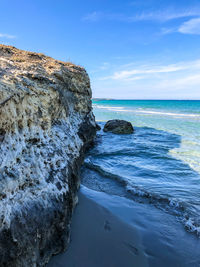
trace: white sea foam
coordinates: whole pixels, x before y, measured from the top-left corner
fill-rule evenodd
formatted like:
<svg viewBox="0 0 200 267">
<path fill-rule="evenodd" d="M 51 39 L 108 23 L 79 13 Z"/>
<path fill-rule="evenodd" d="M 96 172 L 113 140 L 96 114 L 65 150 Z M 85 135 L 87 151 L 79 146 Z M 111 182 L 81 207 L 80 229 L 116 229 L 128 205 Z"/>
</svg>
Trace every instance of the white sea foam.
<svg viewBox="0 0 200 267">
<path fill-rule="evenodd" d="M 196 117 L 200 118 L 200 115 L 196 114 L 178 113 L 162 112 L 153 111 L 141 110 L 137 110 L 134 112 L 141 113 L 151 114 L 160 115 L 174 116 L 183 117 Z"/>
<path fill-rule="evenodd" d="M 122 111 L 120 110 L 125 111 L 127 110 L 124 110 L 124 107 L 120 107 L 110 106 L 99 105 L 93 104 L 93 106 L 94 108 L 103 109 L 117 111 Z"/>
<path fill-rule="evenodd" d="M 196 225 L 196 224 L 192 218 L 189 218 L 187 221 L 186 219 L 184 223 L 187 230 L 192 233 L 196 233 L 198 237 L 199 235 L 200 237 L 200 226 L 198 225 Z"/>
<path fill-rule="evenodd" d="M 134 199 L 136 202 L 138 196 L 140 198 L 138 201 L 141 202 L 141 198 L 147 201 L 152 204 L 161 209 L 167 211 L 172 214 L 176 216 L 178 220 L 180 220 L 183 224 L 187 231 L 194 233 L 198 236 L 200 236 L 200 227 L 199 223 L 196 222 L 195 218 L 190 217 L 189 213 L 185 205 L 186 204 L 181 201 L 177 199 L 167 196 L 166 197 L 152 192 L 147 191 L 143 188 L 134 184 L 132 180 L 131 182 L 127 177 L 123 177 L 116 174 L 114 174 L 105 168 L 101 166 L 94 164 L 90 158 L 86 158 L 85 161 L 85 166 L 98 172 L 102 175 L 106 175 L 105 176 L 118 181 L 123 182 L 123 184 L 128 192 L 132 194 L 135 198 Z"/>
<path fill-rule="evenodd" d="M 94 108 L 110 110 L 111 111 L 126 112 L 139 113 L 155 115 L 173 116 L 176 117 L 188 117 L 199 118 L 200 120 L 200 114 L 182 113 L 165 112 L 150 110 L 146 110 L 141 108 L 137 109 L 125 109 L 124 107 L 114 106 L 108 106 L 93 104 L 93 106 Z"/>
<path fill-rule="evenodd" d="M 109 118 L 121 116 L 133 122 L 135 126 L 135 133 L 134 138 L 128 141 L 127 137 L 121 145 L 120 142 L 123 137 L 119 136 L 119 142 L 117 143 L 118 137 L 114 135 L 115 141 L 117 144 L 116 148 L 110 146 L 110 137 L 102 136 L 103 141 L 100 145 L 95 155 L 92 155 L 91 162 L 86 167 L 100 173 L 101 176 L 119 181 L 122 186 L 128 191 L 128 196 L 132 197 L 134 201 L 138 201 L 151 204 L 160 209 L 175 216 L 183 224 L 187 231 L 200 236 L 199 203 L 198 194 L 200 167 L 199 163 L 200 159 L 199 125 L 200 117 L 199 106 L 195 105 L 180 105 L 172 106 L 163 105 L 141 106 L 137 105 L 127 106 L 119 102 L 119 106 L 112 102 L 113 106 L 108 103 L 94 105 L 94 110 L 97 118 L 108 120 Z M 155 173 L 152 167 L 155 166 Z M 121 168 L 124 168 L 123 172 Z"/>
</svg>

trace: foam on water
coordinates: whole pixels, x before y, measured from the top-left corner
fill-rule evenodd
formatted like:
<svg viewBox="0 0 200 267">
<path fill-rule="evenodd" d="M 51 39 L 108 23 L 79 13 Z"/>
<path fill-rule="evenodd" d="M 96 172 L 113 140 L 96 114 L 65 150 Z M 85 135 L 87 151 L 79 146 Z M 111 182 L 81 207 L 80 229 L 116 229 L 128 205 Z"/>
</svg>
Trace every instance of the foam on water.
<svg viewBox="0 0 200 267">
<path fill-rule="evenodd" d="M 196 118 L 200 119 L 200 114 L 180 113 L 168 112 L 162 111 L 164 112 L 159 111 L 149 110 L 148 109 L 142 110 L 141 108 L 135 109 L 128 109 L 124 107 L 112 106 L 108 106 L 98 105 L 94 104 L 93 107 L 99 109 L 104 109 L 110 111 L 123 112 L 140 113 L 146 114 L 167 116 L 180 117 L 187 117 Z"/>
<path fill-rule="evenodd" d="M 191 216 L 187 209 L 187 204 L 169 196 L 165 196 L 150 192 L 141 187 L 136 185 L 131 180 L 126 178 L 110 172 L 104 169 L 97 165 L 93 164 L 90 158 L 86 158 L 84 166 L 89 169 L 93 170 L 103 176 L 107 178 L 115 180 L 121 183 L 125 188 L 127 192 L 133 195 L 135 201 L 152 204 L 158 208 L 170 213 L 176 216 L 184 225 L 187 231 L 197 234 L 197 236 L 200 236 L 200 222 L 196 218 L 189 217 Z"/>
<path fill-rule="evenodd" d="M 96 101 L 94 107 L 94 112 L 98 121 L 106 121 L 110 119 L 124 119 L 132 122 L 135 127 L 135 133 L 132 135 L 116 135 L 100 132 L 97 141 L 97 146 L 91 150 L 85 164 L 86 174 L 93 173 L 92 177 L 93 181 L 93 189 L 105 191 L 114 194 L 121 194 L 119 187 L 123 188 L 126 196 L 136 201 L 147 203 L 175 216 L 180 220 L 188 231 L 200 235 L 200 218 L 199 220 L 200 209 L 200 125 L 198 121 L 200 116 L 200 101 L 118 101 L 109 100 L 105 101 Z M 83 180 L 85 184 L 89 186 L 89 178 Z M 100 122 L 102 128 L 104 123 Z M 116 181 L 119 184 L 117 189 Z"/>
</svg>

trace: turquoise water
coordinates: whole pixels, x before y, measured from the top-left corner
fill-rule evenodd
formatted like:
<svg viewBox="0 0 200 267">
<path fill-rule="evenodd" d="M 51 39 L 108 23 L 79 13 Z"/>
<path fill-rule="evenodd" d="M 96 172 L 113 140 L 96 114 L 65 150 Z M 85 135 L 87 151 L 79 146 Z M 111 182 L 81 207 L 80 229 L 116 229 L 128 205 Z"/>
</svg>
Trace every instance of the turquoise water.
<svg viewBox="0 0 200 267">
<path fill-rule="evenodd" d="M 105 121 L 116 118 L 128 120 L 132 122 L 134 126 L 142 127 L 146 126 L 176 134 L 181 137 L 181 143 L 179 148 L 171 151 L 174 156 L 185 161 L 193 168 L 200 173 L 200 101 L 181 101 L 161 100 L 163 101 L 155 100 L 103 100 L 99 101 L 93 101 L 94 112 L 97 120 L 100 121 Z"/>
<path fill-rule="evenodd" d="M 103 129 L 104 122 L 110 119 L 124 119 L 132 122 L 135 129 L 134 134 L 128 135 L 116 135 L 109 133 L 105 133 L 101 130 L 98 134 L 96 146 L 90 151 L 86 159 L 82 174 L 83 174 L 83 184 L 93 189 L 113 194 L 124 196 L 140 203 L 148 203 L 168 213 L 173 214 L 176 218 L 182 222 L 187 231 L 200 235 L 200 220 L 199 216 L 200 212 L 200 101 L 185 101 L 131 100 L 93 100 L 93 107 L 96 118 Z"/>
</svg>

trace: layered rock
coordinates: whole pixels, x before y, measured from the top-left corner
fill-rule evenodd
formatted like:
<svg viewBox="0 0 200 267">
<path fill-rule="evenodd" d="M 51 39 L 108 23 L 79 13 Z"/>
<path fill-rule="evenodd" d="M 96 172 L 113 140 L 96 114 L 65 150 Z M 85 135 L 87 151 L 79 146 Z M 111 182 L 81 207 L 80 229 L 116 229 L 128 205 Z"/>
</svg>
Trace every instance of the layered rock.
<svg viewBox="0 0 200 267">
<path fill-rule="evenodd" d="M 96 132 L 96 126 L 91 105 L 91 91 L 89 78 L 85 70 L 79 66 L 55 60 L 42 54 L 23 51 L 9 46 L 0 45 L 0 266 L 44 266 L 52 255 L 63 251 L 68 246 L 71 217 L 77 199 L 76 192 L 79 186 L 79 170 L 82 162 L 85 149 L 92 143 Z"/>
</svg>

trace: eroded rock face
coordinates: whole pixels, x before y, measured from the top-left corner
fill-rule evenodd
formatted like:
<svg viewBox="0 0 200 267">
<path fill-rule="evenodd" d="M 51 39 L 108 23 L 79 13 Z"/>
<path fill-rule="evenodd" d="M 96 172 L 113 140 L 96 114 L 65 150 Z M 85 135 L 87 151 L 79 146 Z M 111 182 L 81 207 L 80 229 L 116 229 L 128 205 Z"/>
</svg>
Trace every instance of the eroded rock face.
<svg viewBox="0 0 200 267">
<path fill-rule="evenodd" d="M 106 132 L 111 132 L 115 134 L 130 134 L 134 132 L 134 130 L 132 124 L 130 122 L 123 120 L 109 120 L 105 125 L 103 131 Z"/>
<path fill-rule="evenodd" d="M 52 255 L 60 252 L 66 249 L 69 239 L 69 232 L 72 213 L 77 200 L 76 192 L 79 186 L 79 171 L 83 158 L 85 149 L 91 144 L 96 133 L 96 125 L 92 111 L 91 102 L 91 91 L 89 78 L 84 68 L 71 64 L 58 61 L 44 55 L 20 50 L 13 47 L 0 45 L 0 266 L 44 266 Z"/>
</svg>

